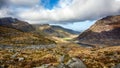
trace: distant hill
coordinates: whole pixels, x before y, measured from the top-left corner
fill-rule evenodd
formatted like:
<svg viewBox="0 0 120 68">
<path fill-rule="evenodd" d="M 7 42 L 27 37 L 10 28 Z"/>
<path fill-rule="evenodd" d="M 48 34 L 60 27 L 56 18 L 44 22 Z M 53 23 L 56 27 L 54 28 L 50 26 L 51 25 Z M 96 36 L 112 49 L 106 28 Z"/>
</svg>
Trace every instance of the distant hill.
<svg viewBox="0 0 120 68">
<path fill-rule="evenodd" d="M 68 37 L 72 35 L 78 35 L 80 32 L 75 31 L 61 27 L 62 26 L 53 25 L 45 24 L 41 25 L 37 24 L 32 25 L 35 27 L 37 31 L 43 32 L 45 34 L 52 36 L 60 37 L 61 38 Z"/>
<path fill-rule="evenodd" d="M 90 44 L 94 44 L 99 45 L 97 44 L 104 45 L 120 45 L 120 15 L 116 16 L 109 16 L 99 20 L 87 30 L 79 35 L 78 39 L 80 43 Z"/>
<path fill-rule="evenodd" d="M 33 26 L 28 23 L 24 21 L 19 20 L 15 18 L 10 17 L 6 17 L 4 18 L 0 18 L 0 26 L 3 26 L 12 28 L 20 30 L 26 32 L 34 31 L 35 29 L 32 27 Z"/>
</svg>

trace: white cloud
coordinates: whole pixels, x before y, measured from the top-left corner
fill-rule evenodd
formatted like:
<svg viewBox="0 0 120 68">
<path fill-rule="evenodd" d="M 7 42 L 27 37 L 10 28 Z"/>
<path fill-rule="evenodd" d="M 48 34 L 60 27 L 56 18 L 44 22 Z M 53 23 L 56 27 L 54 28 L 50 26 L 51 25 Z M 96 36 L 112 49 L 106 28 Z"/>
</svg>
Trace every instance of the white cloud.
<svg viewBox="0 0 120 68">
<path fill-rule="evenodd" d="M 115 1 L 116 0 L 73 0 L 73 1 L 70 5 L 71 0 L 61 0 L 58 6 L 56 7 L 52 10 L 40 9 L 42 8 L 38 9 L 31 9 L 27 11 L 20 12 L 19 16 L 24 19 L 33 21 L 37 21 L 36 20 L 40 22 L 43 21 L 41 22 L 46 21 L 44 22 L 48 21 L 46 22 L 53 21 L 61 21 L 66 22 L 77 21 L 92 20 L 97 19 L 101 17 L 111 15 L 115 15 L 120 14 L 120 3 Z"/>
<path fill-rule="evenodd" d="M 18 10 L 17 9 L 17 14 L 15 11 L 15 16 L 16 16 L 24 20 L 34 23 L 42 23 L 57 22 L 61 23 L 66 22 L 76 22 L 88 20 L 93 20 L 98 19 L 105 16 L 112 15 L 120 15 L 120 1 L 114 0 L 60 0 L 59 4 L 55 7 L 53 8 L 55 9 L 49 10 L 44 8 L 39 5 L 38 7 L 38 4 L 39 0 L 11 0 L 11 2 L 17 5 L 26 5 L 31 6 L 32 4 L 32 7 L 27 9 L 20 8 L 22 9 Z"/>
<path fill-rule="evenodd" d="M 0 18 L 3 17 L 7 16 L 8 15 L 6 9 L 0 9 Z"/>
<path fill-rule="evenodd" d="M 10 0 L 11 4 L 15 5 L 26 6 L 33 6 L 39 3 L 39 0 Z"/>
<path fill-rule="evenodd" d="M 5 17 L 14 17 L 12 13 L 13 12 L 6 8 L 1 8 L 0 11 L 0 18 Z"/>
</svg>

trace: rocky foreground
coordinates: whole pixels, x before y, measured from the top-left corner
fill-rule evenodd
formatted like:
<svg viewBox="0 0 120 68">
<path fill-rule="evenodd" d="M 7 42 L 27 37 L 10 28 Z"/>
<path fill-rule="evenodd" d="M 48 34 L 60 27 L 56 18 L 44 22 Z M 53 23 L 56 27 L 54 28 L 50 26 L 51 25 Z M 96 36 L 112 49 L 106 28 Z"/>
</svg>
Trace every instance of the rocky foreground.
<svg viewBox="0 0 120 68">
<path fill-rule="evenodd" d="M 74 44 L 64 44 L 63 46 L 59 45 L 48 45 L 48 48 L 45 44 L 44 47 L 42 44 L 39 48 L 38 46 L 34 47 L 33 46 L 21 48 L 20 47 L 6 48 L 1 47 L 0 50 L 0 67 L 3 68 L 117 68 L 114 66 L 119 66 L 120 60 L 120 46 L 109 47 L 97 48 L 86 48 L 79 46 L 78 46 Z"/>
</svg>

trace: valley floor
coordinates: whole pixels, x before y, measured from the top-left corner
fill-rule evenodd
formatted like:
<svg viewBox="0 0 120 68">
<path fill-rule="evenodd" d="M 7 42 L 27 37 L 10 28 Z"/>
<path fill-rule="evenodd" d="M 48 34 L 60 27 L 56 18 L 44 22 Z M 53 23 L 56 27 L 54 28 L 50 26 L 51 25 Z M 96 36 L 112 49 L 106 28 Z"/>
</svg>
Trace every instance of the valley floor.
<svg viewBox="0 0 120 68">
<path fill-rule="evenodd" d="M 43 68 L 63 68 L 63 67 L 67 68 L 71 68 L 68 64 L 69 62 L 69 64 L 74 66 L 70 61 L 71 59 L 76 58 L 78 60 L 83 61 L 81 62 L 80 62 L 83 66 L 83 68 L 111 68 L 116 65 L 120 63 L 120 46 L 107 47 L 99 48 L 90 48 L 82 47 L 77 44 L 69 43 L 65 44 L 61 44 L 55 45 L 56 44 L 50 45 L 39 45 L 27 46 L 19 47 L 21 46 L 13 47 L 9 47 L 4 45 L 3 47 L 1 44 L 0 51 L 0 68 L 38 68 L 36 67 Z M 78 62 L 77 60 L 76 62 Z M 83 62 L 83 64 L 81 63 Z M 76 66 L 75 68 L 77 68 Z M 78 65 L 79 67 L 79 64 Z"/>
</svg>

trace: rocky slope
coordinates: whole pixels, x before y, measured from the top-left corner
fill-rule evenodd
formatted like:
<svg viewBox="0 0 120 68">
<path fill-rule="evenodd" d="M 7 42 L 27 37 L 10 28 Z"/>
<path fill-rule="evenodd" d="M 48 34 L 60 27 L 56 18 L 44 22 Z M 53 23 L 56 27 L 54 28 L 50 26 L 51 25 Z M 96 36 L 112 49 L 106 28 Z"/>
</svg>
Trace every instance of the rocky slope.
<svg viewBox="0 0 120 68">
<path fill-rule="evenodd" d="M 120 45 L 120 15 L 116 16 L 109 16 L 99 20 L 87 30 L 79 35 L 78 39 L 80 42 L 81 43 L 90 44 L 99 45 L 97 44 L 106 45 Z"/>
<path fill-rule="evenodd" d="M 0 26 L 3 26 L 17 29 L 22 31 L 27 32 L 35 30 L 31 25 L 24 21 L 19 20 L 15 18 L 10 17 L 6 17 L 4 18 L 0 18 Z"/>
</svg>

